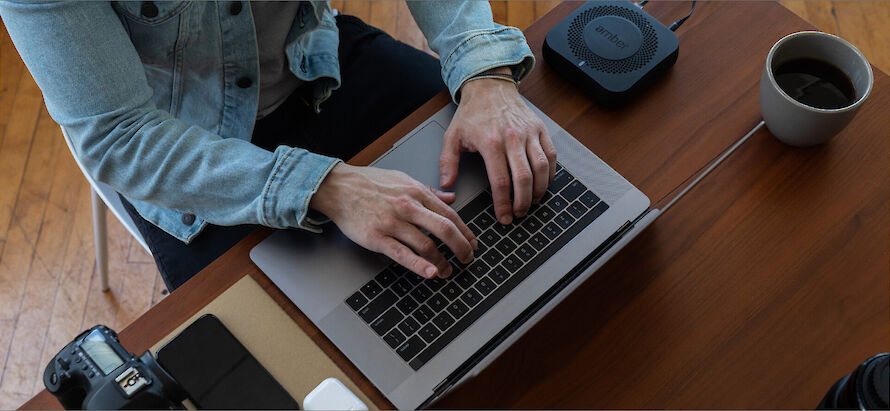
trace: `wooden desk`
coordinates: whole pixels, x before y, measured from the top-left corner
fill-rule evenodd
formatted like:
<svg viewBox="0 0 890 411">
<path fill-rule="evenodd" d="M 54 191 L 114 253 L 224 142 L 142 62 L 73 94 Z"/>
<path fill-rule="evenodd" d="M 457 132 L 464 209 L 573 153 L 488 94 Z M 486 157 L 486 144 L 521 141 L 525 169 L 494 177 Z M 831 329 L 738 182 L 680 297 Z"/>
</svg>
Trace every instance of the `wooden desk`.
<svg viewBox="0 0 890 411">
<path fill-rule="evenodd" d="M 888 213 L 890 154 L 890 80 L 876 68 L 874 93 L 852 124 L 827 146 L 809 149 L 785 147 L 762 129 L 708 177 L 479 375 L 433 405 L 451 408 L 813 408 L 830 385 L 870 355 L 888 350 L 890 217 Z M 603 110 L 550 70 L 539 54 L 544 33 L 579 4 L 562 4 L 525 32 L 538 58 L 537 69 L 522 85 L 523 94 L 658 203 L 759 121 L 758 82 L 767 51 L 783 34 L 813 27 L 773 2 L 704 2 L 679 32 L 681 52 L 677 65 L 640 100 L 620 110 Z M 120 333 L 123 345 L 136 353 L 146 349 L 243 276 L 252 275 L 379 406 L 388 408 L 388 403 L 247 257 L 250 249 L 272 231 L 260 230 L 240 243 Z M 433 99 L 352 160 L 358 165 L 370 161 L 449 100 L 444 93 Z M 686 14 L 687 2 L 654 2 L 645 9 L 665 23 Z M 23 408 L 58 408 L 54 398 L 44 391 L 25 404 Z"/>
</svg>

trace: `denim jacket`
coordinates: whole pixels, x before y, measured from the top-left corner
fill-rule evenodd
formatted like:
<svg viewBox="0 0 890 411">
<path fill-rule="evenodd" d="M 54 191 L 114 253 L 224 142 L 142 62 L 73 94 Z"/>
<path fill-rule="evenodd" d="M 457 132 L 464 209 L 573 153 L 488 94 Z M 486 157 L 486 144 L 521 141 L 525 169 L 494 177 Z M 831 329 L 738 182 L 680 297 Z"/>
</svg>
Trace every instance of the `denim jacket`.
<svg viewBox="0 0 890 411">
<path fill-rule="evenodd" d="M 220 225 L 259 224 L 270 227 L 318 229 L 306 219 L 309 201 L 328 172 L 340 160 L 281 145 L 273 153 L 250 144 L 257 109 L 259 67 L 254 22 L 249 5 L 239 2 L 168 1 L 126 2 L 63 1 L 59 2 L 0 1 L 0 14 L 19 53 L 43 93 L 46 106 L 53 119 L 68 130 L 78 157 L 91 175 L 122 193 L 145 219 L 188 244 L 209 223 Z M 467 77 L 497 66 L 510 66 L 522 77 L 533 67 L 534 59 L 520 30 L 495 24 L 487 1 L 409 1 L 409 8 L 432 49 L 440 55 L 441 73 L 453 97 Z M 328 2 L 314 1 L 303 4 L 288 34 L 285 48 L 291 72 L 307 84 L 310 103 L 317 111 L 339 85 L 338 31 Z"/>
</svg>

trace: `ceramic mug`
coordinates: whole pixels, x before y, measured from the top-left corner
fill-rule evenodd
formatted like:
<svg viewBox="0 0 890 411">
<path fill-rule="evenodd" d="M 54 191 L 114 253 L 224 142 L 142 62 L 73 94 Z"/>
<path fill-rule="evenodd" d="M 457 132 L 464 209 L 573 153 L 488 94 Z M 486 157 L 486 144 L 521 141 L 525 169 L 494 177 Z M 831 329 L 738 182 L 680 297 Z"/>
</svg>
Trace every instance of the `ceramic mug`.
<svg viewBox="0 0 890 411">
<path fill-rule="evenodd" d="M 760 104 L 762 117 L 771 133 L 782 142 L 793 146 L 806 147 L 825 143 L 842 130 L 853 118 L 872 90 L 874 80 L 871 66 L 861 51 L 844 39 L 827 33 L 815 31 L 803 31 L 787 35 L 774 44 L 768 54 L 760 82 Z M 774 70 L 785 62 L 803 58 L 815 59 L 830 63 L 843 72 L 852 82 L 854 93 L 853 103 L 837 109 L 827 109 L 810 106 L 797 101 L 780 88 L 774 76 Z"/>
</svg>

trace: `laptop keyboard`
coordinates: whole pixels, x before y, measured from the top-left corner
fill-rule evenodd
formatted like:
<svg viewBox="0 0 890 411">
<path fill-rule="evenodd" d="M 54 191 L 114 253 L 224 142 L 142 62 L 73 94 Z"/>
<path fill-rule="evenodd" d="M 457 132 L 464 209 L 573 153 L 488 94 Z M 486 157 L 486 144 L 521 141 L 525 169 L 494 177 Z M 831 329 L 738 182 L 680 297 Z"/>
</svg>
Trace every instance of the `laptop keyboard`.
<svg viewBox="0 0 890 411">
<path fill-rule="evenodd" d="M 599 216 L 610 207 L 559 165 L 554 179 L 540 203 L 533 206 L 526 217 L 514 220 L 509 226 L 496 222 L 491 194 L 488 190 L 480 193 L 457 213 L 477 236 L 478 244 L 473 262 L 463 265 L 444 244 L 432 237 L 445 257 L 454 267 L 449 279 L 425 279 L 393 262 L 347 299 L 345 303 L 415 371 L 419 369 L 468 327 Z"/>
</svg>

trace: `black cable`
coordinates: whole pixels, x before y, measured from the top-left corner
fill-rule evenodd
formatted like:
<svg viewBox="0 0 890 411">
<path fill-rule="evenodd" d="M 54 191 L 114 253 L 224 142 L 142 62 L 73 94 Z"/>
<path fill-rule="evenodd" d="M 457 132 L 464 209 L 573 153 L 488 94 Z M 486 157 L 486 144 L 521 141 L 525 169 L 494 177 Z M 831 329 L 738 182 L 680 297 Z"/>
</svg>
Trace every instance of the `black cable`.
<svg viewBox="0 0 890 411">
<path fill-rule="evenodd" d="M 649 0 L 644 0 L 640 1 L 637 5 L 640 7 L 644 6 Z"/>
<path fill-rule="evenodd" d="M 695 8 L 696 2 L 697 1 L 693 0 L 691 6 L 691 8 L 688 14 L 684 17 L 672 23 L 668 28 L 672 31 L 676 31 L 692 14 Z"/>
</svg>

